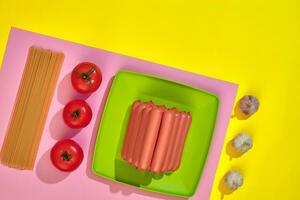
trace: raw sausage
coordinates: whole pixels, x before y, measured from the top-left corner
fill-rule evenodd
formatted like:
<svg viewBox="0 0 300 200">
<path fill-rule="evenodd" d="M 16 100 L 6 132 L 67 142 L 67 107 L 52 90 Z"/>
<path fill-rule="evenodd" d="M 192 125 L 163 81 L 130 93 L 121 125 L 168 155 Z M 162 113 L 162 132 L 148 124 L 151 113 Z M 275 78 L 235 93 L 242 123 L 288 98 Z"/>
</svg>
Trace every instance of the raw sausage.
<svg viewBox="0 0 300 200">
<path fill-rule="evenodd" d="M 139 168 L 143 170 L 148 170 L 150 167 L 151 162 L 159 131 L 163 112 L 165 108 L 161 106 L 156 108 L 156 106 L 150 111 L 149 121 L 146 129 L 142 151 L 141 152 L 140 159 Z"/>
<path fill-rule="evenodd" d="M 144 137 L 147 125 L 149 121 L 149 114 L 153 108 L 153 104 L 152 102 L 148 102 L 147 104 L 146 102 L 146 108 L 143 110 L 141 118 L 141 125 L 140 125 L 136 140 L 136 141 L 133 154 L 133 159 L 132 164 L 136 167 L 138 167 L 139 159 L 141 152 L 144 139 Z"/>
<path fill-rule="evenodd" d="M 171 160 L 171 154 L 173 150 L 174 146 L 173 144 L 174 144 L 176 133 L 177 128 L 178 130 L 179 121 L 181 114 L 180 112 L 176 111 L 175 114 L 174 118 L 173 127 L 172 127 L 170 136 L 169 141 L 167 146 L 167 150 L 165 158 L 163 162 L 162 171 L 167 171 L 170 169 L 168 168 Z"/>
<path fill-rule="evenodd" d="M 174 109 L 170 109 L 172 110 L 166 110 L 163 115 L 160 129 L 157 141 L 155 150 L 154 151 L 153 158 L 151 164 L 151 171 L 155 172 L 156 173 L 160 173 L 162 170 L 163 161 L 165 160 L 167 150 L 174 121 L 175 117 L 176 110 Z"/>
<path fill-rule="evenodd" d="M 122 150 L 122 157 L 125 161 L 127 158 L 128 145 L 130 141 L 130 135 L 132 132 L 132 131 L 134 124 L 134 120 L 135 122 L 137 108 L 141 103 L 140 101 L 135 101 L 132 105 L 131 107 L 131 111 L 129 119 L 127 128 L 124 139 Z"/>
<path fill-rule="evenodd" d="M 179 168 L 181 160 L 182 154 L 183 151 L 186 138 L 191 122 L 191 115 L 188 113 L 184 123 L 184 127 L 182 133 L 181 131 L 182 137 L 181 135 L 180 139 L 176 155 L 175 164 L 173 169 L 170 170 L 175 171 Z"/>
<path fill-rule="evenodd" d="M 187 113 L 183 112 L 182 111 L 180 118 L 178 128 L 176 132 L 176 134 L 174 142 L 172 145 L 174 146 L 173 150 L 172 150 L 170 162 L 168 168 L 168 170 L 173 171 L 174 167 L 175 169 L 175 164 L 176 156 L 178 153 L 178 148 L 180 141 L 182 138 L 182 134 L 184 126 L 184 123 L 187 117 Z"/>
<path fill-rule="evenodd" d="M 134 149 L 136 141 L 136 139 L 140 125 L 142 112 L 145 109 L 146 105 L 147 104 L 143 103 L 138 106 L 135 117 L 133 122 L 134 122 L 133 128 L 130 134 L 129 142 L 128 144 L 127 157 L 127 161 L 130 163 L 132 163 Z"/>
</svg>

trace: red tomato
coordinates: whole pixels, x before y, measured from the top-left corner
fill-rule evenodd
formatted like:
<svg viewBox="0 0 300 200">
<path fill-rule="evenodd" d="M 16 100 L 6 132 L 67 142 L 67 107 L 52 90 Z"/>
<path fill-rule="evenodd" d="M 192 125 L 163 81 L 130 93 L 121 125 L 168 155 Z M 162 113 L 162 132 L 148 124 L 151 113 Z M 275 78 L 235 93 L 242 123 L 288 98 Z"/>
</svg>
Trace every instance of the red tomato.
<svg viewBox="0 0 300 200">
<path fill-rule="evenodd" d="M 65 139 L 65 140 L 58 141 L 53 147 L 51 150 L 50 156 L 52 162 L 55 167 L 62 171 L 72 171 L 76 169 L 81 163 L 83 159 L 83 151 L 79 144 L 74 141 L 69 139 Z"/>
<path fill-rule="evenodd" d="M 65 122 L 69 127 L 74 128 L 82 128 L 86 126 L 90 123 L 92 116 L 92 111 L 89 105 L 83 100 L 78 99 L 76 100 L 70 101 L 65 107 L 63 111 L 63 118 Z"/>
<path fill-rule="evenodd" d="M 95 64 L 87 62 L 84 62 L 79 64 L 73 69 L 71 77 L 72 84 L 73 86 L 78 92 L 83 93 L 91 93 L 97 90 L 99 87 L 101 83 L 102 79 L 101 71 L 99 69 Z"/>
</svg>

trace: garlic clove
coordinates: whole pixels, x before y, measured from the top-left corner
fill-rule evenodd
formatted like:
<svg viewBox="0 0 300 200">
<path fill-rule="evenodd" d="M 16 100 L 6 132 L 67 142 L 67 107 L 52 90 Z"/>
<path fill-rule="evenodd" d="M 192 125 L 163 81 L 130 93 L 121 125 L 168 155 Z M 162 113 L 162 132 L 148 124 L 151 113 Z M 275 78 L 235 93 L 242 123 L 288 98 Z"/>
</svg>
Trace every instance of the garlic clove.
<svg viewBox="0 0 300 200">
<path fill-rule="evenodd" d="M 241 133 L 239 134 L 233 139 L 231 145 L 232 143 L 233 148 L 238 152 L 240 153 L 244 153 L 251 149 L 253 146 L 253 142 L 251 137 L 245 133 Z"/>
<path fill-rule="evenodd" d="M 234 191 L 243 185 L 243 178 L 241 174 L 239 173 L 241 172 L 235 171 L 229 171 L 225 176 L 224 182 L 224 186 L 231 191 Z"/>
<path fill-rule="evenodd" d="M 242 97 L 240 101 L 239 102 L 239 107 L 242 112 L 247 116 L 249 116 L 253 114 L 258 111 L 260 103 L 259 102 L 257 98 L 258 97 L 256 97 L 252 95 L 247 95 L 243 97 Z"/>
</svg>

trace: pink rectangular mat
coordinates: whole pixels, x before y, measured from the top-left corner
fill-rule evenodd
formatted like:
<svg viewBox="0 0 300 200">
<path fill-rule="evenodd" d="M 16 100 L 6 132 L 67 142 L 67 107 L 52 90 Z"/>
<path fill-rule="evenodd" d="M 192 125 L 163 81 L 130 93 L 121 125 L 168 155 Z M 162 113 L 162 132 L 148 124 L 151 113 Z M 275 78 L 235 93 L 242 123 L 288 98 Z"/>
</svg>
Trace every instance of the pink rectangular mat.
<svg viewBox="0 0 300 200">
<path fill-rule="evenodd" d="M 210 193 L 228 125 L 237 90 L 237 85 L 227 82 L 145 61 L 130 57 L 70 42 L 18 29 L 12 27 L 0 73 L 0 107 L 1 111 L 0 118 L 0 144 L 2 144 L 8 125 L 27 55 L 28 48 L 33 45 L 65 53 L 65 60 L 59 78 L 45 126 L 34 169 L 33 171 L 21 171 L 0 165 L 0 200 L 56 200 L 65 199 L 80 200 L 84 199 L 93 200 L 105 199 L 114 200 L 128 199 L 132 200 L 143 199 L 147 200 L 160 199 L 182 199 L 177 197 L 173 197 L 142 190 L 96 176 L 91 173 L 91 163 L 94 145 L 102 112 L 110 86 L 112 78 L 118 70 L 125 69 L 149 74 L 169 79 L 203 89 L 217 95 L 220 100 L 220 104 L 217 122 L 209 154 L 196 194 L 190 199 L 209 200 Z M 53 167 L 49 158 L 50 150 L 57 140 L 70 137 L 78 142 L 83 148 L 85 157 L 80 167 L 75 171 L 69 174 L 60 172 Z M 78 95 L 71 86 L 70 74 L 74 66 L 83 61 L 90 61 L 100 66 L 104 80 L 97 92 L 89 96 Z M 79 132 L 66 127 L 62 119 L 62 109 L 67 102 L 77 97 L 84 98 L 91 106 L 94 112 L 93 118 L 90 124 Z"/>
</svg>

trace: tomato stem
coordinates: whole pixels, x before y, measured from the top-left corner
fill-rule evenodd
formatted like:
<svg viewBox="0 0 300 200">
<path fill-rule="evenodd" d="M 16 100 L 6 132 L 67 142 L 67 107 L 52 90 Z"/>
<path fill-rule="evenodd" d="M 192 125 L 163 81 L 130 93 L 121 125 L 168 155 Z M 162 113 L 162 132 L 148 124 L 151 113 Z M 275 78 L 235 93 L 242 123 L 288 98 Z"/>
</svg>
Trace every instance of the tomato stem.
<svg viewBox="0 0 300 200">
<path fill-rule="evenodd" d="M 94 67 L 92 68 L 88 71 L 89 72 L 83 73 L 76 71 L 75 72 L 77 76 L 81 77 L 81 78 L 89 83 L 89 87 L 92 88 L 92 84 L 91 80 L 90 75 L 96 71 L 96 68 Z M 76 116 L 72 115 L 75 117 L 78 117 Z"/>
<path fill-rule="evenodd" d="M 86 74 L 88 77 L 94 72 L 97 70 L 93 67 L 93 68 L 89 70 Z"/>
<path fill-rule="evenodd" d="M 75 71 L 75 73 L 78 77 L 82 77 L 82 73 L 77 71 Z"/>
<path fill-rule="evenodd" d="M 72 117 L 76 119 L 77 118 L 80 116 L 80 110 L 76 110 L 72 113 Z"/>
<path fill-rule="evenodd" d="M 61 155 L 61 156 L 64 162 L 65 161 L 69 161 L 73 158 L 72 157 L 67 151 L 63 151 Z"/>
<path fill-rule="evenodd" d="M 76 73 L 75 71 L 76 75 L 80 77 L 85 80 L 89 80 L 91 78 L 89 76 L 94 72 L 96 71 L 96 68 L 92 67 L 94 68 L 91 68 L 88 72 L 84 73 L 76 71 Z"/>
<path fill-rule="evenodd" d="M 83 73 L 82 72 L 82 77 L 85 81 L 86 80 L 89 78 L 87 74 Z"/>
</svg>

